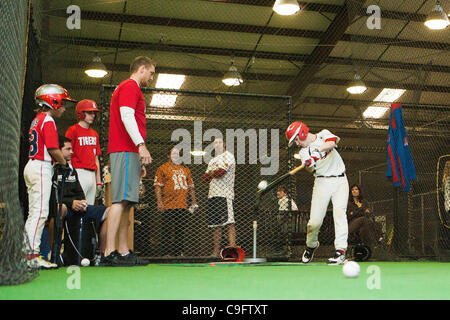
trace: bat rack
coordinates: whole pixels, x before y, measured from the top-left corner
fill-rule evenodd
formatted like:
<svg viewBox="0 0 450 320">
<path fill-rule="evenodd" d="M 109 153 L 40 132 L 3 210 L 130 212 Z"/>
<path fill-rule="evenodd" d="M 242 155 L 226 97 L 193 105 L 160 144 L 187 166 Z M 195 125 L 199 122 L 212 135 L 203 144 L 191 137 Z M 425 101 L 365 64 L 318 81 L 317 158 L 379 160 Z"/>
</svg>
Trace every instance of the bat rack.
<svg viewBox="0 0 450 320">
<path fill-rule="evenodd" d="M 260 197 L 260 193 L 257 193 L 256 197 L 256 201 L 254 209 L 253 231 L 253 257 L 244 259 L 244 262 L 247 262 L 252 264 L 256 264 L 268 262 L 266 258 L 257 258 L 257 223 L 259 212 Z"/>
</svg>

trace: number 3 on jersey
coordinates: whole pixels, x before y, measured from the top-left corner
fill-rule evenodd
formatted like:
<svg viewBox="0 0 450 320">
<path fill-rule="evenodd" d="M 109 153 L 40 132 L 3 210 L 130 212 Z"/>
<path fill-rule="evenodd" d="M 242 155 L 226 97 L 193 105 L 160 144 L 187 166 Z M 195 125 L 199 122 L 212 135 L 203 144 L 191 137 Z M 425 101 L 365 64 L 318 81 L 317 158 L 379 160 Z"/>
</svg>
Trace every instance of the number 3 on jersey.
<svg viewBox="0 0 450 320">
<path fill-rule="evenodd" d="M 187 190 L 188 187 L 187 182 L 186 176 L 181 174 L 173 174 L 172 178 L 174 182 L 174 190 L 182 189 Z"/>
<path fill-rule="evenodd" d="M 29 138 L 30 143 L 30 147 L 29 156 L 32 157 L 36 155 L 38 151 L 38 135 L 35 129 L 34 129 L 32 130 L 31 130 Z"/>
</svg>

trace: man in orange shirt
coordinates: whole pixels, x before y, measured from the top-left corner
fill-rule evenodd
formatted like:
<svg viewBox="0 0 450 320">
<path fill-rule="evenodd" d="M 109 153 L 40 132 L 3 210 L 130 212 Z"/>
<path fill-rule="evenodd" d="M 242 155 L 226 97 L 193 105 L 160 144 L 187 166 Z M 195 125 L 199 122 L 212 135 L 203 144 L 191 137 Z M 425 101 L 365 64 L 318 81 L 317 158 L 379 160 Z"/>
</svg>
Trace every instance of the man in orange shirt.
<svg viewBox="0 0 450 320">
<path fill-rule="evenodd" d="M 195 192 L 190 170 L 181 164 L 181 160 L 179 156 L 179 150 L 173 146 L 167 154 L 169 161 L 164 164 L 157 169 L 154 181 L 155 190 L 157 201 L 157 207 L 159 212 L 164 212 L 163 221 L 163 242 L 164 248 L 169 256 L 178 256 L 183 254 L 184 238 L 183 232 L 185 228 L 189 213 L 188 210 L 188 197 L 190 194 L 191 200 L 191 204 L 189 211 L 193 212 L 199 207 L 196 203 Z"/>
</svg>

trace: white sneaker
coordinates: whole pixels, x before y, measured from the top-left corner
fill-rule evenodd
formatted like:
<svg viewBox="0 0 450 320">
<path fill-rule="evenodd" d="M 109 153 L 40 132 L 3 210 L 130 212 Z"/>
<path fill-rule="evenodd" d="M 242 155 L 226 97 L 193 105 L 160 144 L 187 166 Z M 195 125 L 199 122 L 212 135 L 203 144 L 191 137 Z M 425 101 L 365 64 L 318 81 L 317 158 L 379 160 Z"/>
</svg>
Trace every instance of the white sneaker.
<svg viewBox="0 0 450 320">
<path fill-rule="evenodd" d="M 42 256 L 39 256 L 27 261 L 28 265 L 29 266 L 33 268 L 48 269 L 55 268 L 59 267 L 55 264 L 50 262 L 43 259 Z"/>
<path fill-rule="evenodd" d="M 328 259 L 328 265 L 340 265 L 344 264 L 347 260 L 346 259 L 345 254 L 337 250 L 335 253 L 334 257 Z"/>
</svg>

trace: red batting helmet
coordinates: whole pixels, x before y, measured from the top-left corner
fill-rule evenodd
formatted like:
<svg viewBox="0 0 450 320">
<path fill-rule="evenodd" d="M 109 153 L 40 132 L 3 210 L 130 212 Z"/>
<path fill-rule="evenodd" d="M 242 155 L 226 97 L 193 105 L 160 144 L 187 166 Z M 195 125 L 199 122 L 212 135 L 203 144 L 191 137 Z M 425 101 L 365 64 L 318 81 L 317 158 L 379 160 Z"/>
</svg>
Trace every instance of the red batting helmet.
<svg viewBox="0 0 450 320">
<path fill-rule="evenodd" d="M 220 255 L 223 261 L 236 262 L 240 262 L 244 260 L 245 255 L 244 250 L 240 247 L 235 247 L 230 246 L 223 248 L 220 253 Z"/>
<path fill-rule="evenodd" d="M 79 120 L 84 120 L 85 116 L 84 112 L 87 111 L 92 111 L 99 112 L 99 110 L 97 105 L 94 100 L 85 99 L 80 101 L 79 101 L 76 106 L 76 115 Z"/>
<path fill-rule="evenodd" d="M 66 89 L 56 84 L 44 84 L 37 89 L 35 93 L 35 101 L 37 105 L 41 107 L 46 106 L 54 110 L 60 109 L 63 105 L 63 100 L 75 102 L 77 100 L 72 99 L 69 95 Z"/>
<path fill-rule="evenodd" d="M 290 147 L 293 143 L 296 138 L 297 134 L 300 140 L 305 140 L 309 131 L 309 128 L 303 123 L 299 121 L 297 121 L 290 124 L 286 131 L 286 138 L 288 141 Z"/>
</svg>

